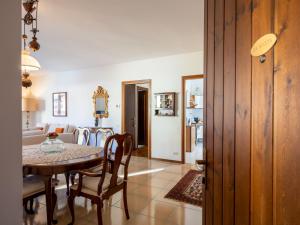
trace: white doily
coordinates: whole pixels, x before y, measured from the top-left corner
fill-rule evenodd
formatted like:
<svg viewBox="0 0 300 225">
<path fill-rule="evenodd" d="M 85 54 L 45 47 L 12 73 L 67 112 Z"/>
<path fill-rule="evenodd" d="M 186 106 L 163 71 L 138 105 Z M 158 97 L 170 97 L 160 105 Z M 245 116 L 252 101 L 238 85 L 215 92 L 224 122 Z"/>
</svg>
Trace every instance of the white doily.
<svg viewBox="0 0 300 225">
<path fill-rule="evenodd" d="M 45 153 L 40 149 L 40 145 L 37 145 L 23 146 L 23 150 L 22 154 L 23 158 L 23 165 L 34 164 L 47 164 L 63 162 L 64 161 L 73 160 L 86 157 L 99 153 L 103 150 L 102 149 L 88 146 L 85 146 L 73 144 L 64 143 L 64 151 L 57 153 Z"/>
</svg>

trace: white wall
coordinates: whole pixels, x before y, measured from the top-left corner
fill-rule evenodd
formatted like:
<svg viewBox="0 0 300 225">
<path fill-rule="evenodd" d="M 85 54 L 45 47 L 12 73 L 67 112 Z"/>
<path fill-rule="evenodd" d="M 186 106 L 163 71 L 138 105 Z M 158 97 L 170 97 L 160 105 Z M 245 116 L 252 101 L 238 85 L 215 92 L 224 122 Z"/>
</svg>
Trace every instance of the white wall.
<svg viewBox="0 0 300 225">
<path fill-rule="evenodd" d="M 152 79 L 152 93 L 163 92 L 177 92 L 178 96 L 176 117 L 154 117 L 152 109 L 152 157 L 175 160 L 181 160 L 181 85 L 181 76 L 186 75 L 203 74 L 203 52 L 196 52 L 187 54 L 177 55 L 147 60 L 137 61 L 98 68 L 92 68 L 81 70 L 56 73 L 49 72 L 41 75 L 36 75 L 33 79 L 32 93 L 38 98 L 44 101 L 44 106 L 41 112 L 36 119 L 36 121 L 62 123 L 70 123 L 79 126 L 93 126 L 94 122 L 93 113 L 92 95 L 97 86 L 100 85 L 107 89 L 110 96 L 109 101 L 109 118 L 102 121 L 102 125 L 113 126 L 115 131 L 119 132 L 121 128 L 121 108 L 117 106 L 121 103 L 121 82 L 131 80 Z M 62 118 L 56 118 L 52 117 L 52 92 L 68 91 L 68 117 Z"/>
<path fill-rule="evenodd" d="M 1 80 L 0 97 L 1 106 L 0 115 L 0 122 L 1 126 L 0 133 L 0 180 L 0 225 L 22 225 L 22 158 L 21 135 L 21 78 L 20 63 L 21 44 L 20 40 L 21 35 L 21 31 L 20 27 L 21 23 L 20 17 L 21 13 L 21 4 L 20 0 L 10 0 L 8 1 L 1 1 L 0 14 L 0 28 L 8 28 L 2 30 L 1 35 L 0 47 L 2 54 L 0 54 Z"/>
</svg>

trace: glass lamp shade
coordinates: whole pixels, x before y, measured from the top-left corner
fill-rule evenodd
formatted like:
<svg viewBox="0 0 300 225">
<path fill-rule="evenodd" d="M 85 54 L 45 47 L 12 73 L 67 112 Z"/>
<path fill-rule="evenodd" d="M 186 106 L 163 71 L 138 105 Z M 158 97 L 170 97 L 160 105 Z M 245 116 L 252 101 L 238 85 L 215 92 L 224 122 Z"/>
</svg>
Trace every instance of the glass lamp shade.
<svg viewBox="0 0 300 225">
<path fill-rule="evenodd" d="M 30 56 L 30 52 L 25 50 L 23 52 L 22 50 L 22 55 L 21 59 L 22 65 L 21 64 L 22 68 L 21 67 L 22 71 L 30 72 L 31 71 L 36 71 L 40 69 L 41 67 L 39 63 L 34 57 Z"/>
</svg>

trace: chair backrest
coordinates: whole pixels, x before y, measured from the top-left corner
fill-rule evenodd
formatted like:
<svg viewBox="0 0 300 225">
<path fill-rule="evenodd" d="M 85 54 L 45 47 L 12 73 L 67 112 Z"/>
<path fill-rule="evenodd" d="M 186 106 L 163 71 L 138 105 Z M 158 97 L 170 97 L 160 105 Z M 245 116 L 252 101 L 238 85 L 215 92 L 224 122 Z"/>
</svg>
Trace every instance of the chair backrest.
<svg viewBox="0 0 300 225">
<path fill-rule="evenodd" d="M 106 141 L 108 137 L 113 135 L 114 133 L 112 129 L 103 128 L 99 128 L 96 132 L 95 134 L 96 138 L 96 147 L 97 147 L 100 146 L 98 147 L 104 148 Z"/>
<path fill-rule="evenodd" d="M 127 133 L 123 134 L 115 134 L 107 138 L 104 148 L 104 154 L 103 171 L 102 169 L 103 177 L 102 175 L 98 186 L 98 194 L 100 194 L 102 190 L 102 186 L 105 179 L 106 172 L 108 172 L 108 162 L 111 161 L 113 162 L 110 172 L 112 175 L 110 180 L 110 184 L 108 188 L 109 189 L 114 187 L 117 186 L 118 182 L 118 175 L 120 167 L 121 166 L 125 167 L 124 168 L 124 180 L 127 181 L 128 175 L 128 168 L 132 152 L 133 146 L 133 140 L 132 135 L 131 135 Z M 109 149 L 113 142 L 115 142 L 116 146 L 116 150 L 113 156 L 109 154 Z M 124 154 L 127 152 L 127 155 Z"/>
<path fill-rule="evenodd" d="M 90 134 L 90 130 L 87 128 L 77 128 L 75 129 L 73 134 L 74 134 L 75 143 L 81 145 L 87 145 L 89 144 Z"/>
</svg>

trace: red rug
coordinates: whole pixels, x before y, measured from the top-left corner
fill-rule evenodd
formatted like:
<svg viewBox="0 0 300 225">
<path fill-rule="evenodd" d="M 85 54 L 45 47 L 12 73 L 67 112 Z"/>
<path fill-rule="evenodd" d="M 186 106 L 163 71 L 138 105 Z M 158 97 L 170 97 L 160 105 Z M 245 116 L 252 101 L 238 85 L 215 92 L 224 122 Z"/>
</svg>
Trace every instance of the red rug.
<svg viewBox="0 0 300 225">
<path fill-rule="evenodd" d="M 203 196 L 203 190 L 204 186 L 202 182 L 203 177 L 203 173 L 199 171 L 195 170 L 190 170 L 169 192 L 165 197 L 165 198 L 169 198 L 175 200 L 199 206 L 202 206 Z"/>
</svg>

